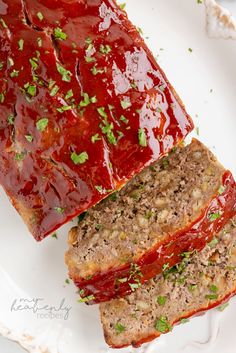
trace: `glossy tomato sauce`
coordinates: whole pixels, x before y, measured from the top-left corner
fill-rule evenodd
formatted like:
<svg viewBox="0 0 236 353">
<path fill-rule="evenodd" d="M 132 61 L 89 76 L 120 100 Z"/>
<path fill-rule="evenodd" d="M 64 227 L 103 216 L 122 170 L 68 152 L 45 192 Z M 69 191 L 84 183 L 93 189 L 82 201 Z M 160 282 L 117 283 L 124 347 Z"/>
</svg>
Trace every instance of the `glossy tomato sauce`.
<svg viewBox="0 0 236 353">
<path fill-rule="evenodd" d="M 128 20 L 124 11 L 112 0 L 0 0 L 0 182 L 36 239 L 40 240 L 67 221 L 95 204 L 128 181 L 132 176 L 168 152 L 186 136 L 193 128 L 192 121 L 136 29 Z"/>
</svg>

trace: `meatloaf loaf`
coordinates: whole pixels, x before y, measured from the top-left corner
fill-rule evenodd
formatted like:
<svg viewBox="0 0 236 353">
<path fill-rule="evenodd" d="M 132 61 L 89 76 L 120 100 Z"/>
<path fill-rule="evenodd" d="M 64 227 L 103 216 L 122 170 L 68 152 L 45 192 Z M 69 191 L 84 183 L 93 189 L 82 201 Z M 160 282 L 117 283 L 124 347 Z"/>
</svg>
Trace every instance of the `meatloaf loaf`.
<svg viewBox="0 0 236 353">
<path fill-rule="evenodd" d="M 184 138 L 194 127 L 182 104 L 135 27 L 129 21 L 124 11 L 112 0 L 69 0 L 5 0 L 0 3 L 0 181 L 12 202 L 23 218 L 36 239 L 40 240 L 73 217 L 81 213 L 127 182 L 131 177 L 167 152 Z"/>
<path fill-rule="evenodd" d="M 119 348 L 130 345 L 138 346 L 145 342 L 152 340 L 164 333 L 169 332 L 174 324 L 186 322 L 187 318 L 199 312 L 205 311 L 223 303 L 236 293 L 236 216 L 225 227 L 200 253 L 183 253 L 181 263 L 172 268 L 167 267 L 163 274 L 156 277 L 147 283 L 130 296 L 124 299 L 117 299 L 110 302 L 101 304 L 100 309 L 102 322 L 105 334 L 106 341 L 110 346 Z"/>
<path fill-rule="evenodd" d="M 212 237 L 214 233 L 219 231 L 223 226 L 236 212 L 236 186 L 231 174 L 225 171 L 208 149 L 198 141 L 194 139 L 187 147 L 174 150 L 166 157 L 137 176 L 118 193 L 113 195 L 92 209 L 88 211 L 81 223 L 69 232 L 69 249 L 66 255 L 66 260 L 69 270 L 69 275 L 80 289 L 81 298 L 89 303 L 96 303 L 127 295 L 139 288 L 142 283 L 155 276 L 162 271 L 162 267 L 168 262 L 171 267 L 180 261 L 182 252 L 190 251 L 196 249 L 201 250 Z"/>
</svg>

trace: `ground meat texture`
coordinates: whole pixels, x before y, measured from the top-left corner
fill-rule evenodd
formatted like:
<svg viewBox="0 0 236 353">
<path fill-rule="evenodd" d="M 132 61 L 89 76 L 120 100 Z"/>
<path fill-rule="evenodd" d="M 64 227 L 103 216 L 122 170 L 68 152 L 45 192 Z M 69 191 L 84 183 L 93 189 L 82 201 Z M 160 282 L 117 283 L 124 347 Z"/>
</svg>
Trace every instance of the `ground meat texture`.
<svg viewBox="0 0 236 353">
<path fill-rule="evenodd" d="M 130 345 L 137 346 L 152 339 L 170 331 L 175 323 L 184 323 L 185 319 L 199 312 L 203 312 L 213 307 L 220 305 L 230 298 L 236 291 L 236 217 L 230 220 L 223 230 L 215 236 L 211 242 L 199 253 L 189 254 L 187 253 L 183 254 L 182 261 L 179 265 L 165 271 L 163 275 L 160 275 L 151 280 L 127 298 L 114 300 L 108 303 L 104 303 L 100 305 L 101 318 L 107 343 L 111 346 L 119 348 Z"/>
<path fill-rule="evenodd" d="M 72 229 L 69 235 L 69 249 L 66 255 L 66 260 L 69 270 L 69 274 L 81 291 L 81 296 L 90 303 L 100 302 L 127 295 L 138 288 L 141 284 L 160 273 L 164 267 L 174 265 L 181 260 L 180 254 L 185 251 L 190 251 L 196 249 L 201 250 L 212 237 L 214 232 L 218 232 L 228 220 L 235 214 L 236 194 L 236 188 L 232 175 L 221 166 L 210 151 L 197 140 L 193 140 L 191 144 L 183 148 L 181 147 L 171 152 L 168 156 L 144 171 L 130 182 L 118 193 L 113 195 L 92 209 L 88 211 L 78 227 Z"/>
<path fill-rule="evenodd" d="M 92 206 L 123 185 L 137 173 L 164 155 L 184 138 L 193 128 L 193 124 L 182 104 L 135 27 L 129 21 L 124 11 L 112 0 L 0 0 L 0 182 L 14 205 L 37 240 L 41 240 L 69 220 Z"/>
</svg>

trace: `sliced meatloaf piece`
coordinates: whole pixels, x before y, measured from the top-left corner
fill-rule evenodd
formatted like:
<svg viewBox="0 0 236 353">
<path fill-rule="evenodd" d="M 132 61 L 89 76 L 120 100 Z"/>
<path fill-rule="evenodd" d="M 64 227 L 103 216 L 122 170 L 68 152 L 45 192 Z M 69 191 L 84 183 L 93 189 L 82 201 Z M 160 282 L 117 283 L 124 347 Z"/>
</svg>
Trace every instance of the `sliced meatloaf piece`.
<svg viewBox="0 0 236 353">
<path fill-rule="evenodd" d="M 100 309 L 102 322 L 107 343 L 113 347 L 120 348 L 126 346 L 132 345 L 136 347 L 161 335 L 161 334 L 169 332 L 174 324 L 184 322 L 186 318 L 220 305 L 236 293 L 236 216 L 225 227 L 200 253 L 182 253 L 182 262 L 172 268 L 166 268 L 163 275 L 159 275 L 144 285 L 129 297 L 122 299 L 117 299 L 110 302 L 101 304 Z"/>
<path fill-rule="evenodd" d="M 128 20 L 125 12 L 112 0 L 81 1 L 75 0 L 5 0 L 0 3 L 0 182 L 14 205 L 37 240 L 42 239 L 67 221 L 89 208 L 126 183 L 130 178 L 165 154 L 192 130 L 193 124 L 182 104 L 135 27 Z"/>
<path fill-rule="evenodd" d="M 96 303 L 129 294 L 146 281 L 161 272 L 163 267 L 167 262 L 171 267 L 180 261 L 182 252 L 189 251 L 196 249 L 201 250 L 212 237 L 214 233 L 219 231 L 223 226 L 236 212 L 236 186 L 232 175 L 221 166 L 210 151 L 197 140 L 193 140 L 191 144 L 184 148 L 179 148 L 163 159 L 137 176 L 118 193 L 113 195 L 92 209 L 88 211 L 81 223 L 70 231 L 69 238 L 69 249 L 66 255 L 66 260 L 69 270 L 69 274 L 79 288 L 82 298 L 89 303 Z"/>
</svg>

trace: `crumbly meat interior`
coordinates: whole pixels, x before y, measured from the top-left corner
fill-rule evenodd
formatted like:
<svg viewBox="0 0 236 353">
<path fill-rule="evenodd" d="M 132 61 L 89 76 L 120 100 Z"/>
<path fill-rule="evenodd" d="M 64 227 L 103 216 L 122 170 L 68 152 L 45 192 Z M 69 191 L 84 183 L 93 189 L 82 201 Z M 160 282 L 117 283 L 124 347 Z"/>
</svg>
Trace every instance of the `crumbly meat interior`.
<svg viewBox="0 0 236 353">
<path fill-rule="evenodd" d="M 92 275 L 98 271 L 105 271 L 110 268 L 121 266 L 128 262 L 134 262 L 149 250 L 153 248 L 170 234 L 185 228 L 200 216 L 212 197 L 217 193 L 222 181 L 224 170 L 209 150 L 196 139 L 191 144 L 184 148 L 179 148 L 163 159 L 137 176 L 119 192 L 113 195 L 88 211 L 84 219 L 77 228 L 72 229 L 69 238 L 70 248 L 66 255 L 66 259 L 71 275 L 85 278 Z"/>
<path fill-rule="evenodd" d="M 187 253 L 183 255 L 183 259 L 180 264 L 171 269 L 167 269 L 164 273 L 151 280 L 141 288 L 127 298 L 115 300 L 100 305 L 101 317 L 107 342 L 112 346 L 119 346 L 128 345 L 153 336 L 158 336 L 169 331 L 174 322 L 180 321 L 181 318 L 187 317 L 192 313 L 205 309 L 214 305 L 236 290 L 236 217 L 234 217 L 225 227 L 201 252 L 192 255 Z"/>
</svg>

